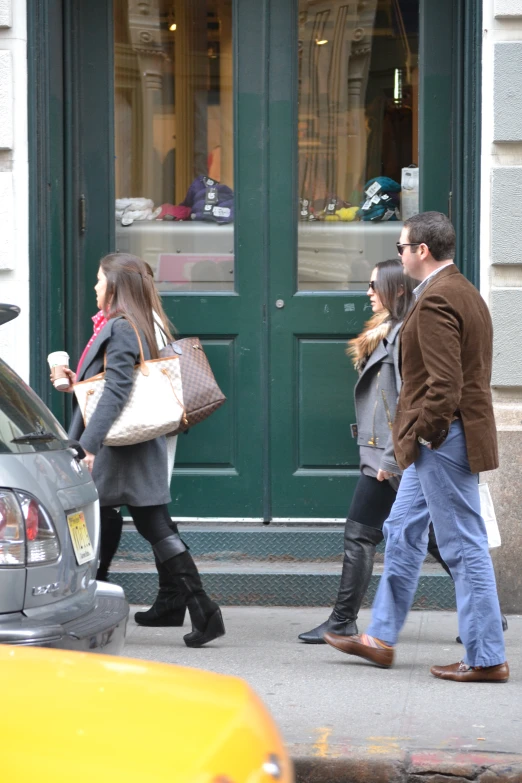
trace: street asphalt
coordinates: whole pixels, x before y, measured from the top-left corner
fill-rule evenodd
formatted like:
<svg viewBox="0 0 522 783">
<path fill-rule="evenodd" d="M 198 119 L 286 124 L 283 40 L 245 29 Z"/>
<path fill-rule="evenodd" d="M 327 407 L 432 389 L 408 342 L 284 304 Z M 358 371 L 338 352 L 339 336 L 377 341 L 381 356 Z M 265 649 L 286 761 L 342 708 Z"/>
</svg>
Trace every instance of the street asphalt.
<svg viewBox="0 0 522 783">
<path fill-rule="evenodd" d="M 224 607 L 223 612 L 227 635 L 202 649 L 189 649 L 183 644 L 182 635 L 190 630 L 187 619 L 184 628 L 145 628 L 137 626 L 132 618 L 137 607 L 131 607 L 125 654 L 131 657 L 201 668 L 244 678 L 262 698 L 272 713 L 293 756 L 338 759 L 354 753 L 377 759 L 422 750 L 477 753 L 488 752 L 522 753 L 522 615 L 508 617 L 509 629 L 505 634 L 507 659 L 511 669 L 511 680 L 505 684 L 443 682 L 430 675 L 430 665 L 449 664 L 460 660 L 463 648 L 456 643 L 457 619 L 454 612 L 410 612 L 397 649 L 395 666 L 388 670 L 379 669 L 361 660 L 341 653 L 326 645 L 304 645 L 297 640 L 297 635 L 326 619 L 329 610 L 320 608 Z M 363 631 L 368 623 L 370 611 L 362 611 L 358 627 Z"/>
</svg>

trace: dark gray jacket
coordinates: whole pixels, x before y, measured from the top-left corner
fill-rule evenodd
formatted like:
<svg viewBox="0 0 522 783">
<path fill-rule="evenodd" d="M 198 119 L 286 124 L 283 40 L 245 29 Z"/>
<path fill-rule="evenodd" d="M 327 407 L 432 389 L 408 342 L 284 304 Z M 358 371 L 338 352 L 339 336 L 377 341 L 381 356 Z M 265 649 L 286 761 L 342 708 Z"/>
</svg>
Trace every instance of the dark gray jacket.
<svg viewBox="0 0 522 783">
<path fill-rule="evenodd" d="M 399 346 L 399 332 L 401 327 L 400 323 L 393 327 L 385 341 L 381 341 L 370 356 L 359 377 L 354 390 L 358 436 L 357 441 L 360 447 L 372 446 L 376 451 L 376 467 L 400 475 L 401 472 L 395 460 L 391 426 L 394 419 L 401 382 L 398 362 Z"/>
<path fill-rule="evenodd" d="M 87 379 L 103 371 L 105 354 L 107 361 L 105 389 L 87 427 L 85 429 L 82 414 L 74 398 L 73 415 L 69 436 L 79 441 L 84 448 L 95 455 L 93 479 L 97 487 L 101 506 L 116 506 L 129 504 L 137 506 L 159 505 L 170 502 L 166 438 L 162 437 L 130 446 L 112 447 L 102 445 L 104 438 L 126 403 L 132 387 L 134 366 L 139 362 L 139 347 L 135 332 L 129 323 L 120 317 L 109 321 L 96 338 L 83 362 L 78 381 Z M 151 358 L 146 342 L 142 336 L 145 359 Z"/>
</svg>

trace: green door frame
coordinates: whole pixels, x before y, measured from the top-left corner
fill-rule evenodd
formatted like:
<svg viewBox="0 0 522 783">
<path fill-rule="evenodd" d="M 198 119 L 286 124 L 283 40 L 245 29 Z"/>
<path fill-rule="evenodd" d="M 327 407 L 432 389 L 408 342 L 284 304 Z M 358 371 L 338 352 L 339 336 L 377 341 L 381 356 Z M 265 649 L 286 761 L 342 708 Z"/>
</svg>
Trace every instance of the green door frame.
<svg viewBox="0 0 522 783">
<path fill-rule="evenodd" d="M 421 135 L 419 149 L 421 210 L 439 210 L 449 215 L 456 227 L 457 237 L 456 261 L 460 270 L 478 287 L 480 270 L 479 253 L 481 125 L 481 60 L 482 38 L 482 4 L 473 0 L 437 0 L 436 4 L 428 0 L 420 0 L 420 81 L 419 126 L 430 130 Z M 441 160 L 449 161 L 449 167 L 438 166 Z"/>
<path fill-rule="evenodd" d="M 266 474 L 268 441 L 267 412 L 267 347 L 266 286 L 268 263 L 268 190 L 267 186 L 268 148 L 267 84 L 269 15 L 268 0 L 233 0 L 235 150 L 234 161 L 235 222 L 234 227 L 235 292 L 167 293 L 162 297 L 166 312 L 183 336 L 199 335 L 202 339 L 218 381 L 229 398 L 226 404 L 206 422 L 189 434 L 178 438 L 175 472 L 171 488 L 172 496 L 171 513 L 176 516 L 221 517 L 269 519 L 269 482 Z"/>
<path fill-rule="evenodd" d="M 65 220 L 64 209 L 65 168 L 63 122 L 63 70 L 64 66 L 62 0 L 35 0 L 28 9 L 29 185 L 30 211 L 29 233 L 30 275 L 30 380 L 32 386 L 62 421 L 65 410 L 65 401 L 54 394 L 50 385 L 45 358 L 53 346 L 65 345 L 63 306 L 65 295 L 64 270 L 63 266 L 65 238 L 64 233 Z"/>
<path fill-rule="evenodd" d="M 49 387 L 46 353 L 63 346 L 77 356 L 90 333 L 91 300 L 84 295 L 92 283 L 100 256 L 114 247 L 113 194 L 109 171 L 113 161 L 112 72 L 112 0 L 70 4 L 67 0 L 32 0 L 28 12 L 29 77 L 31 384 L 62 420 L 67 418 L 67 400 Z M 263 486 L 252 492 L 252 514 L 245 513 L 245 498 L 238 503 L 244 514 L 271 519 L 270 455 L 278 429 L 268 392 L 275 367 L 271 362 L 270 339 L 278 314 L 272 309 L 280 280 L 277 262 L 292 263 L 295 283 L 297 237 L 296 192 L 297 153 L 296 74 L 297 0 L 234 0 L 236 27 L 236 193 L 237 197 L 236 256 L 248 260 L 251 268 L 238 264 L 238 308 L 228 331 L 230 338 L 239 332 L 246 313 L 254 314 L 260 326 L 237 345 L 243 410 L 237 422 L 242 439 L 252 410 L 258 418 L 254 435 L 244 445 L 246 462 Z M 472 282 L 479 282 L 478 250 L 480 181 L 480 109 L 481 9 L 474 0 L 421 1 L 421 123 L 429 130 L 420 149 L 421 209 L 451 210 L 458 237 L 457 263 Z M 199 332 L 197 300 L 208 314 L 218 310 L 223 297 L 167 296 L 184 333 Z M 108 56 L 90 56 L 82 43 L 94 40 L 97 52 Z M 446 171 L 437 164 L 442 158 L 451 162 Z M 307 316 L 300 314 L 301 332 Z"/>
<path fill-rule="evenodd" d="M 90 0 L 88 10 L 85 3 L 70 3 L 66 0 L 33 0 L 28 6 L 28 75 L 30 224 L 29 228 L 31 335 L 30 383 L 62 422 L 67 422 L 70 410 L 68 395 L 57 393 L 50 384 L 46 358 L 49 351 L 65 348 L 73 358 L 78 356 L 92 333 L 90 318 L 94 296 L 88 296 L 94 284 L 100 257 L 109 251 L 114 241 L 114 201 L 112 180 L 108 173 L 113 163 L 113 116 L 107 109 L 112 92 L 113 69 L 110 57 L 94 57 L 91 52 L 112 52 L 112 0 Z"/>
</svg>

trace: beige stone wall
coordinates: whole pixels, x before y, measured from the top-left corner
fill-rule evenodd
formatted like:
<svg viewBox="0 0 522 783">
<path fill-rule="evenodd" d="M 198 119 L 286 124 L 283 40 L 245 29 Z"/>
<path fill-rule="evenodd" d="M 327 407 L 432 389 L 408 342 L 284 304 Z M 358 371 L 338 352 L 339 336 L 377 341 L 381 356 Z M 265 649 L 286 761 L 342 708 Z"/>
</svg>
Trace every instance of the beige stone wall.
<svg viewBox="0 0 522 783">
<path fill-rule="evenodd" d="M 493 391 L 499 441 L 500 469 L 481 477 L 490 483 L 503 543 L 493 554 L 502 609 L 506 612 L 522 612 L 522 216 L 520 204 L 516 203 L 518 193 L 522 197 L 522 0 L 483 0 L 483 85 L 481 203 L 481 291 L 490 305 L 495 332 L 494 347 Z"/>
<path fill-rule="evenodd" d="M 492 472 L 482 474 L 481 479 L 488 482 L 493 497 L 503 545 L 498 549 L 491 550 L 496 572 L 501 606 L 505 613 L 522 612 L 522 443 L 522 393 L 517 389 L 496 389 L 494 395 L 499 444 L 500 468 Z"/>
<path fill-rule="evenodd" d="M 27 60 L 26 0 L 0 0 L 0 301 L 18 305 L 23 311 L 17 320 L 0 328 L 0 356 L 15 368 L 26 380 L 29 376 L 29 287 L 28 230 L 29 223 L 28 202 Z"/>
</svg>

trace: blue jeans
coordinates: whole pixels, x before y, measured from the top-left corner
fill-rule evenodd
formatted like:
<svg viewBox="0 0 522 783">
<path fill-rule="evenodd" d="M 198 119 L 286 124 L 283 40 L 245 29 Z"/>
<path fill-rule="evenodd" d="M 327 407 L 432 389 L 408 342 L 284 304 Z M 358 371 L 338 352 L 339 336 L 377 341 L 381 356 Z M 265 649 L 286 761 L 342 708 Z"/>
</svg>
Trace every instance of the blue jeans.
<svg viewBox="0 0 522 783">
<path fill-rule="evenodd" d="M 464 660 L 470 666 L 493 666 L 505 662 L 504 640 L 494 572 L 488 548 L 487 536 L 480 510 L 478 476 L 470 471 L 462 422 L 456 420 L 451 426 L 448 437 L 437 451 L 420 445 L 419 459 L 404 472 L 395 503 L 383 529 L 386 542 L 384 570 L 372 609 L 372 620 L 367 633 L 392 645 L 396 642 L 414 598 L 422 565 L 427 551 L 429 521 L 431 517 L 440 551 L 451 572 L 455 585 L 459 630 L 466 654 Z"/>
</svg>

